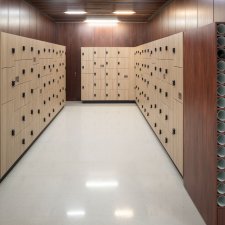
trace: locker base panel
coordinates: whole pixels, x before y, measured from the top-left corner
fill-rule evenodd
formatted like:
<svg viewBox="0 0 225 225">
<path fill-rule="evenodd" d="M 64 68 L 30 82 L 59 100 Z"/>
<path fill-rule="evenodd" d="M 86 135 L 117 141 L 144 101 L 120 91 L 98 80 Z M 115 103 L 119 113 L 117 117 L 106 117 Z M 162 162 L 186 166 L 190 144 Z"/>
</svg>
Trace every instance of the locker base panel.
<svg viewBox="0 0 225 225">
<path fill-rule="evenodd" d="M 40 133 L 35 139 L 28 147 L 24 152 L 16 161 L 11 167 L 0 179 L 0 183 L 4 180 L 11 171 L 23 157 L 29 150 L 31 147 L 38 139 L 45 131 L 48 127 L 54 120 L 59 114 L 63 109 L 65 107 L 63 106 L 59 111 L 52 119 L 49 123 Z"/>
<path fill-rule="evenodd" d="M 133 100 L 125 100 L 117 101 L 119 100 L 111 101 L 103 101 L 105 100 L 93 101 L 94 100 L 89 101 L 85 100 L 86 101 L 82 101 L 82 103 L 135 103 L 135 101 Z"/>
<path fill-rule="evenodd" d="M 163 145 L 157 134 L 156 134 L 154 130 L 147 120 L 144 114 L 138 104 L 136 102 L 136 104 L 140 111 L 142 115 L 151 129 L 152 130 L 159 141 L 161 145 L 170 159 L 173 164 L 179 173 L 183 180 L 183 175 L 182 175 L 177 167 L 169 154 L 166 149 Z"/>
</svg>

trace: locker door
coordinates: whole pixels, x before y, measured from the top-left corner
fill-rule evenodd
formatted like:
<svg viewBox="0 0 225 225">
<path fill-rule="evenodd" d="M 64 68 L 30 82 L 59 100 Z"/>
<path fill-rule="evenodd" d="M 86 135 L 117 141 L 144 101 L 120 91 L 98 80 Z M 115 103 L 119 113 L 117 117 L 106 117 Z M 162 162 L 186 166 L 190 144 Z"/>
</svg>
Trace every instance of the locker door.
<svg viewBox="0 0 225 225">
<path fill-rule="evenodd" d="M 105 58 L 105 48 L 103 47 L 95 47 L 93 51 L 94 52 L 93 56 L 94 54 L 94 58 Z"/>
<path fill-rule="evenodd" d="M 129 80 L 125 78 L 123 79 L 118 79 L 117 82 L 119 91 L 120 90 L 128 90 L 129 88 Z"/>
<path fill-rule="evenodd" d="M 122 79 L 130 77 L 129 76 L 129 70 L 127 69 L 117 69 L 117 73 L 118 77 L 117 75 L 118 79 Z"/>
<path fill-rule="evenodd" d="M 7 103 L 2 105 L 1 112 L 1 161 L 1 175 L 2 177 L 13 164 L 15 161 L 15 134 L 14 107 L 14 103 L 15 102 L 11 101 Z"/>
<path fill-rule="evenodd" d="M 173 91 L 173 97 L 178 101 L 182 103 L 183 101 L 183 68 L 175 67 L 173 67 L 173 79 L 172 83 Z"/>
<path fill-rule="evenodd" d="M 94 61 L 94 69 L 96 69 L 103 68 L 101 69 L 105 68 L 105 58 L 95 58 Z"/>
<path fill-rule="evenodd" d="M 85 101 L 86 100 L 91 100 L 93 95 L 93 75 L 91 74 L 82 74 L 81 79 L 82 84 L 81 95 L 81 100 Z"/>
<path fill-rule="evenodd" d="M 106 68 L 106 73 L 105 71 L 106 77 L 106 79 L 117 79 L 117 69 L 113 68 L 115 69 L 110 69 Z"/>
<path fill-rule="evenodd" d="M 30 94 L 31 96 L 30 89 L 30 82 L 27 82 L 20 85 L 20 100 L 21 106 L 23 106 L 29 103 L 30 99 Z"/>
<path fill-rule="evenodd" d="M 81 50 L 81 60 L 93 61 L 93 48 L 91 47 L 82 47 Z"/>
<path fill-rule="evenodd" d="M 122 100 L 120 101 L 124 100 L 125 101 L 129 99 L 129 98 L 128 94 L 129 96 L 128 90 L 118 90 L 118 100 Z"/>
<path fill-rule="evenodd" d="M 128 58 L 129 56 L 129 48 L 127 47 L 119 47 L 121 48 L 117 48 L 117 56 L 120 58 Z"/>
<path fill-rule="evenodd" d="M 129 67 L 129 58 L 118 58 L 117 61 L 117 68 L 119 68 L 128 69 Z"/>
<path fill-rule="evenodd" d="M 15 66 L 15 62 L 17 55 L 16 40 L 16 36 L 9 34 L 5 33 L 1 33 L 1 68 L 11 67 Z"/>
<path fill-rule="evenodd" d="M 106 58 L 106 63 L 105 61 L 106 68 L 113 69 L 113 68 L 117 68 L 117 58 Z"/>
<path fill-rule="evenodd" d="M 179 33 L 175 35 L 174 34 L 175 44 L 174 42 L 174 47 L 175 49 L 173 50 L 174 56 L 174 66 L 183 67 L 183 33 Z"/>
<path fill-rule="evenodd" d="M 5 68 L 1 70 L 1 104 L 2 104 L 14 99 L 15 97 L 15 88 L 16 84 L 15 75 L 15 67 L 11 67 L 13 68 Z"/>
<path fill-rule="evenodd" d="M 116 58 L 118 53 L 117 50 L 119 49 L 115 47 L 108 47 L 110 48 L 106 48 L 105 52 L 106 51 L 105 55 L 106 53 L 106 58 Z"/>
<path fill-rule="evenodd" d="M 181 174 L 183 174 L 183 104 L 175 100 L 174 99 L 174 104 L 173 108 L 174 112 L 174 118 L 173 118 L 175 129 L 173 137 L 174 139 L 174 161 L 177 167 Z"/>
</svg>

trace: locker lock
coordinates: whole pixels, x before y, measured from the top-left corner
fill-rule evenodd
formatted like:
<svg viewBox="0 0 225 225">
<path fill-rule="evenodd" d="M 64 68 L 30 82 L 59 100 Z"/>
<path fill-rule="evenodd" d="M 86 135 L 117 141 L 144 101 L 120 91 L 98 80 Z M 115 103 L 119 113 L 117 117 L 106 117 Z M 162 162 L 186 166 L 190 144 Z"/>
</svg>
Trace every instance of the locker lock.
<svg viewBox="0 0 225 225">
<path fill-rule="evenodd" d="M 159 111 L 160 115 L 162 113 L 162 109 L 160 109 Z"/>
<path fill-rule="evenodd" d="M 25 145 L 25 139 L 22 139 L 22 144 Z"/>
<path fill-rule="evenodd" d="M 165 69 L 165 73 L 168 74 L 168 69 Z"/>
<path fill-rule="evenodd" d="M 31 69 L 31 73 L 33 73 L 34 69 L 32 67 Z"/>
<path fill-rule="evenodd" d="M 27 97 L 26 96 L 25 92 L 23 92 L 22 95 L 23 98 Z"/>
<path fill-rule="evenodd" d="M 160 128 L 159 132 L 160 136 L 162 134 L 162 130 Z"/>
<path fill-rule="evenodd" d="M 168 120 L 168 115 L 165 115 L 165 120 Z"/>
<path fill-rule="evenodd" d="M 82 86 L 82 89 L 84 89 L 84 86 Z"/>
<path fill-rule="evenodd" d="M 165 138 L 165 143 L 168 143 L 168 138 Z"/>
<path fill-rule="evenodd" d="M 176 130 L 177 129 L 173 128 L 172 133 L 174 136 L 176 134 Z"/>
<path fill-rule="evenodd" d="M 162 47 L 160 47 L 160 51 L 162 51 Z"/>
<path fill-rule="evenodd" d="M 159 90 L 160 94 L 162 91 L 161 87 Z"/>
<path fill-rule="evenodd" d="M 45 106 L 46 102 L 46 101 L 43 102 Z"/>
<path fill-rule="evenodd" d="M 155 103 L 154 107 L 157 108 L 157 105 Z"/>
<path fill-rule="evenodd" d="M 38 50 L 38 54 L 40 54 L 40 50 Z"/>
<path fill-rule="evenodd" d="M 43 118 L 43 121 L 46 122 L 46 118 Z"/>
<path fill-rule="evenodd" d="M 168 97 L 168 92 L 165 92 L 165 97 Z"/>
<path fill-rule="evenodd" d="M 24 68 L 22 71 L 22 74 L 25 74 L 26 72 Z"/>
<path fill-rule="evenodd" d="M 168 51 L 168 46 L 165 46 L 165 50 Z"/>
<path fill-rule="evenodd" d="M 38 114 L 40 114 L 40 109 L 38 109 Z"/>
<path fill-rule="evenodd" d="M 23 51 L 26 51 L 24 50 L 26 49 L 24 45 L 22 48 Z"/>
<path fill-rule="evenodd" d="M 150 108 L 153 108 L 153 105 L 150 105 Z"/>
<path fill-rule="evenodd" d="M 25 121 L 26 119 L 24 115 L 22 117 L 22 121 Z"/>
<path fill-rule="evenodd" d="M 176 85 L 176 81 L 174 79 L 172 82 L 173 87 L 174 86 Z"/>
<path fill-rule="evenodd" d="M 38 78 L 40 78 L 40 74 L 38 74 Z"/>
<path fill-rule="evenodd" d="M 175 54 L 176 53 L 176 49 L 174 47 L 173 49 L 173 53 Z"/>
<path fill-rule="evenodd" d="M 31 130 L 30 135 L 33 136 L 34 134 L 33 130 Z"/>
<path fill-rule="evenodd" d="M 15 48 L 12 48 L 12 54 L 15 54 Z"/>
<path fill-rule="evenodd" d="M 31 111 L 31 115 L 33 115 L 34 111 L 33 113 L 33 108 Z"/>
<path fill-rule="evenodd" d="M 16 83 L 15 81 L 12 81 L 12 87 L 14 87 Z"/>
<path fill-rule="evenodd" d="M 31 52 L 33 52 L 34 48 L 32 46 L 31 48 Z"/>
<path fill-rule="evenodd" d="M 84 53 L 82 53 L 82 56 L 84 56 Z"/>
<path fill-rule="evenodd" d="M 154 127 L 157 127 L 157 123 L 154 123 Z"/>
<path fill-rule="evenodd" d="M 47 114 L 50 116 L 48 117 L 51 117 L 51 113 Z"/>
<path fill-rule="evenodd" d="M 14 136 L 15 136 L 15 132 L 14 128 L 11 132 L 11 135 Z"/>
</svg>

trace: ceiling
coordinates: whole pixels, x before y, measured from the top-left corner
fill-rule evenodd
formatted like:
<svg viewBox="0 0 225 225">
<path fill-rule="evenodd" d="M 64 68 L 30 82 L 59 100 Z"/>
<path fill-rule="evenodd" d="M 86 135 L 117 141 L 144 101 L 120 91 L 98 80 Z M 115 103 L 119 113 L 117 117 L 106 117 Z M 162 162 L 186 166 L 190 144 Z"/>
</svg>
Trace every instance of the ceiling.
<svg viewBox="0 0 225 225">
<path fill-rule="evenodd" d="M 126 16 L 117 16 L 118 20 L 129 22 L 146 22 L 150 16 L 152 16 L 164 3 L 169 0 L 26 0 L 31 4 L 52 18 L 57 22 L 76 22 L 83 21 L 86 17 L 91 16 L 91 17 L 96 16 L 113 16 L 112 12 L 116 10 L 134 10 L 137 14 Z M 63 13 L 67 10 L 84 10 L 88 13 L 82 16 L 78 15 L 74 16 L 75 15 L 67 15 Z"/>
</svg>

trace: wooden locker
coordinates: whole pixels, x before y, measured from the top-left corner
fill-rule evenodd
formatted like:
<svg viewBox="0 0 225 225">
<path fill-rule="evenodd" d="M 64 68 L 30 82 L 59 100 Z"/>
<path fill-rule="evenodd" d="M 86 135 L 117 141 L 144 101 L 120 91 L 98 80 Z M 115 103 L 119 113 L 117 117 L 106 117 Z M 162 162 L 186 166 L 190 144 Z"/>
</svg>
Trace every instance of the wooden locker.
<svg viewBox="0 0 225 225">
<path fill-rule="evenodd" d="M 104 69 L 105 67 L 105 58 L 95 58 L 94 60 L 93 67 L 94 65 L 94 70 L 97 69 L 101 69 L 99 68 Z"/>
<path fill-rule="evenodd" d="M 1 106 L 1 159 L 1 177 L 6 173 L 9 168 L 13 165 L 15 157 L 15 126 L 14 107 L 14 101 L 11 101 L 7 103 L 2 105 Z"/>
<path fill-rule="evenodd" d="M 118 74 L 117 78 L 120 79 L 129 78 L 129 70 L 127 69 L 117 69 L 117 76 Z"/>
<path fill-rule="evenodd" d="M 117 79 L 117 69 L 116 68 L 110 69 L 106 68 L 105 73 L 106 79 Z"/>
<path fill-rule="evenodd" d="M 182 103 L 183 101 L 183 68 L 175 67 L 173 67 L 173 71 L 172 76 L 173 77 L 172 81 L 173 93 L 173 97 L 178 101 Z"/>
<path fill-rule="evenodd" d="M 93 50 L 94 59 L 97 58 L 105 58 L 105 54 L 106 56 L 105 52 L 106 54 L 105 47 L 95 47 Z"/>
<path fill-rule="evenodd" d="M 108 69 L 112 69 L 117 68 L 117 58 L 106 58 L 105 67 Z"/>
<path fill-rule="evenodd" d="M 122 90 L 118 89 L 118 100 L 120 100 L 124 101 L 125 100 L 129 100 L 129 94 L 128 90 Z"/>
<path fill-rule="evenodd" d="M 117 58 L 117 56 L 118 52 L 117 52 L 119 48 L 113 47 L 109 47 L 105 49 L 105 57 L 108 58 Z"/>
<path fill-rule="evenodd" d="M 174 45 L 175 51 L 173 48 L 174 58 L 174 66 L 181 67 L 183 67 L 183 33 L 179 33 L 175 35 L 174 36 Z"/>
<path fill-rule="evenodd" d="M 94 79 L 100 79 L 104 80 L 106 77 L 105 69 L 99 68 L 95 68 L 94 71 Z"/>
<path fill-rule="evenodd" d="M 14 35 L 9 34 L 5 33 L 1 33 L 1 39 L 0 37 L 1 43 L 0 47 L 1 53 L 1 68 L 4 68 L 11 67 L 15 66 L 15 62 L 17 55 L 16 40 Z"/>
<path fill-rule="evenodd" d="M 128 90 L 129 88 L 129 79 L 127 78 L 128 79 L 125 78 L 123 79 L 118 79 L 117 82 L 118 90 Z"/>
<path fill-rule="evenodd" d="M 85 101 L 86 100 L 92 100 L 93 94 L 93 74 L 82 74 L 81 79 L 82 83 L 81 96 L 81 100 Z"/>
<path fill-rule="evenodd" d="M 11 67 L 13 68 L 7 68 L 1 69 L 1 74 L 0 78 L 1 84 L 1 104 L 8 102 L 14 99 L 15 97 L 16 78 L 15 68 L 16 67 Z"/>
<path fill-rule="evenodd" d="M 128 58 L 130 56 L 129 53 L 129 49 L 131 48 L 125 47 L 119 47 L 121 48 L 117 48 L 117 56 L 120 58 Z"/>
<path fill-rule="evenodd" d="M 118 58 L 117 61 L 117 68 L 124 69 L 128 69 L 129 67 L 129 58 Z"/>
</svg>

